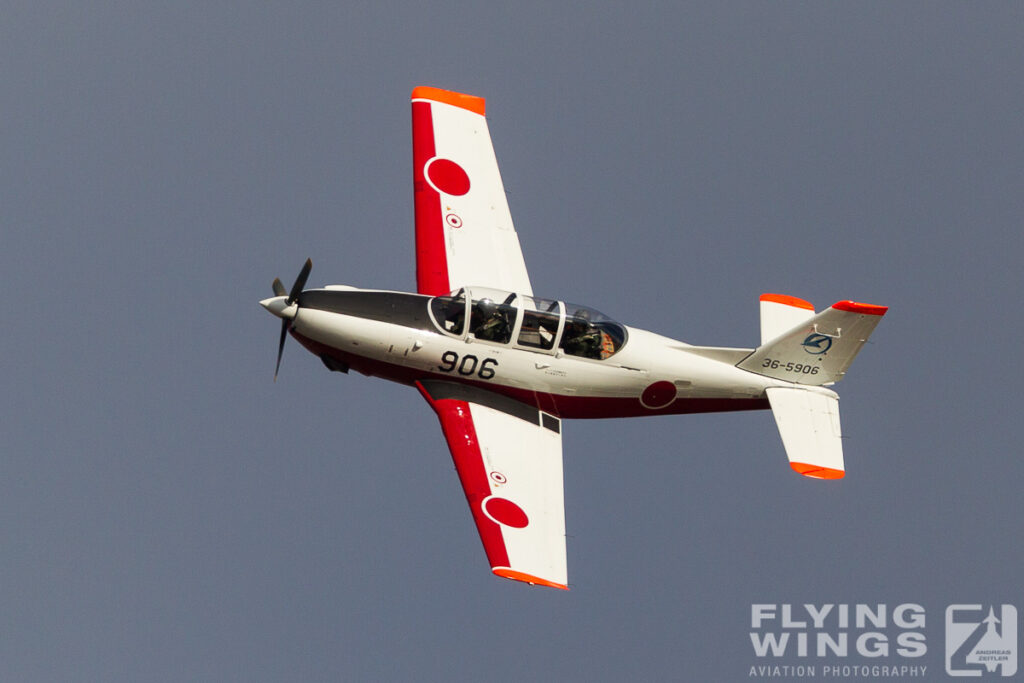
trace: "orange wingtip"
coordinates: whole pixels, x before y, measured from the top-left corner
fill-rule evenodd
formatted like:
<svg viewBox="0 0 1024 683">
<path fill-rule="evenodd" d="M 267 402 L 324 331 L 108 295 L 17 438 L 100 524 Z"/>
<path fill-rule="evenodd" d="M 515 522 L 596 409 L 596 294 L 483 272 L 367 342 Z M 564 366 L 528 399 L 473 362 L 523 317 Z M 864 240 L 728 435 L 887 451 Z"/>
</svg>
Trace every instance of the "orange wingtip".
<svg viewBox="0 0 1024 683">
<path fill-rule="evenodd" d="M 493 573 L 498 576 L 509 579 L 528 583 L 566 590 L 570 590 L 567 585 L 561 584 L 507 568 L 501 567 L 492 568 Z"/>
<path fill-rule="evenodd" d="M 813 311 L 815 307 L 809 302 L 799 298 L 786 295 L 767 293 L 760 295 L 760 301 L 768 301 L 794 307 L 801 308 Z"/>
<path fill-rule="evenodd" d="M 841 479 L 846 475 L 844 470 L 833 469 L 805 463 L 791 462 L 791 468 L 800 474 L 811 478 L 828 479 Z"/>
<path fill-rule="evenodd" d="M 887 312 L 888 307 L 884 306 L 860 303 L 851 301 L 841 301 L 833 304 L 832 308 L 845 311 L 864 314 L 883 316 Z"/>
<path fill-rule="evenodd" d="M 452 105 L 481 115 L 485 115 L 485 98 L 426 86 L 420 86 L 413 89 L 410 99 L 426 99 Z"/>
</svg>

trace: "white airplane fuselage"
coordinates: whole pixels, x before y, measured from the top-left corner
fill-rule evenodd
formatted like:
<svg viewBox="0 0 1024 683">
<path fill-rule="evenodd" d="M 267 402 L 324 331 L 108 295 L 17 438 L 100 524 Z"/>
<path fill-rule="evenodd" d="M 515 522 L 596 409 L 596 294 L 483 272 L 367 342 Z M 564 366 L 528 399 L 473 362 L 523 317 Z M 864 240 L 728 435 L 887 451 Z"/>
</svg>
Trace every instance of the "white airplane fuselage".
<svg viewBox="0 0 1024 683">
<path fill-rule="evenodd" d="M 357 372 L 416 387 L 438 419 L 492 572 L 502 578 L 563 589 L 568 589 L 561 420 L 771 409 L 792 471 L 810 478 L 836 480 L 846 475 L 837 394 L 828 387 L 839 381 L 888 308 L 844 299 L 817 313 L 809 301 L 785 294 L 760 294 L 760 341 L 757 349 L 694 346 L 620 323 L 589 307 L 535 296 L 511 216 L 488 129 L 483 98 L 421 85 L 411 92 L 416 293 L 337 286 L 306 290 L 313 263 L 307 258 L 290 290 L 277 278 L 271 283 L 274 296 L 259 302 L 280 320 L 275 379 L 289 333 L 333 371 Z"/>
<path fill-rule="evenodd" d="M 764 409 L 770 408 L 765 389 L 792 384 L 753 373 L 734 366 L 753 349 L 708 349 L 694 346 L 647 331 L 626 326 L 627 340 L 611 357 L 600 359 L 575 356 L 554 345 L 548 350 L 525 348 L 513 342 L 499 343 L 477 338 L 469 330 L 458 336 L 442 333 L 428 311 L 431 297 L 417 294 L 338 287 L 321 290 L 306 290 L 291 307 L 285 307 L 282 296 L 263 301 L 263 306 L 280 317 L 291 318 L 289 332 L 332 370 L 354 371 L 410 385 L 432 381 L 457 382 L 500 394 L 561 418 L 598 418 Z M 524 320 L 521 312 L 514 327 L 517 333 Z"/>
</svg>

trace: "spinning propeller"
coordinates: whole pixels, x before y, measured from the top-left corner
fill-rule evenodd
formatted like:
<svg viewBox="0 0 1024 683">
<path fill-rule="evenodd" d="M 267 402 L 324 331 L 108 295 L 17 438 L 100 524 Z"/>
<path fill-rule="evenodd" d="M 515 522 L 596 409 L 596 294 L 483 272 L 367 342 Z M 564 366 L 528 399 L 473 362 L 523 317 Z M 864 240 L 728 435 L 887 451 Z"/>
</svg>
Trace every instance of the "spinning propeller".
<svg viewBox="0 0 1024 683">
<path fill-rule="evenodd" d="M 298 310 L 295 304 L 304 288 L 312 268 L 312 259 L 307 259 L 293 285 L 290 292 L 286 290 L 279 278 L 275 278 L 272 284 L 275 297 L 260 302 L 266 309 L 275 315 L 282 318 L 282 322 L 274 378 L 275 382 L 280 366 L 284 346 L 291 321 L 295 316 Z M 282 301 L 282 297 L 288 297 Z"/>
</svg>

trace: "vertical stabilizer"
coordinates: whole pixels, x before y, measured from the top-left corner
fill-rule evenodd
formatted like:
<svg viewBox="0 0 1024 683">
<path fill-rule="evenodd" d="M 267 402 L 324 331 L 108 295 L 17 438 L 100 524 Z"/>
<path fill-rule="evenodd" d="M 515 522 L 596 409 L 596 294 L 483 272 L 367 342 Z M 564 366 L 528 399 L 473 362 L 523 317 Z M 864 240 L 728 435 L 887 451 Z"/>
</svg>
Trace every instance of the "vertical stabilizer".
<svg viewBox="0 0 1024 683">
<path fill-rule="evenodd" d="M 765 342 L 736 366 L 757 374 L 799 384 L 819 386 L 836 382 L 842 379 L 853 360 L 888 309 L 887 307 L 848 301 L 840 301 L 816 315 L 804 319 L 785 332 Z M 797 316 L 791 311 L 773 319 L 780 322 L 785 315 Z"/>
</svg>

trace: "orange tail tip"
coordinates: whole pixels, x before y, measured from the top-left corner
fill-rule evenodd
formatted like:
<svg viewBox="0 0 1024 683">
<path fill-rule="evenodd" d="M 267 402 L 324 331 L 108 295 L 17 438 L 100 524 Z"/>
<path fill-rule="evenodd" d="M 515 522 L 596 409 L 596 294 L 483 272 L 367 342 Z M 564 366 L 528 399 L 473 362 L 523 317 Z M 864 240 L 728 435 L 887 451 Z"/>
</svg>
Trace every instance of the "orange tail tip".
<svg viewBox="0 0 1024 683">
<path fill-rule="evenodd" d="M 540 585 L 565 590 L 569 590 L 567 585 L 558 583 L 508 568 L 500 567 L 492 568 L 493 573 L 498 576 L 509 579 L 524 582 L 533 585 Z"/>
<path fill-rule="evenodd" d="M 413 89 L 411 99 L 424 99 L 443 103 L 462 108 L 480 115 L 485 115 L 485 98 L 426 86 L 420 86 Z"/>
<path fill-rule="evenodd" d="M 805 309 L 813 311 L 814 307 L 811 303 L 799 298 L 787 295 L 769 293 L 765 293 L 760 296 L 760 301 L 764 301 L 777 303 L 793 307 Z"/>
<path fill-rule="evenodd" d="M 838 302 L 831 307 L 835 309 L 863 314 L 883 316 L 888 310 L 888 306 L 875 305 L 856 302 L 847 300 Z"/>
<path fill-rule="evenodd" d="M 841 470 L 829 468 L 811 464 L 796 462 L 790 462 L 792 469 L 802 475 L 813 478 L 826 479 L 840 479 L 845 476 L 845 472 Z"/>
</svg>

